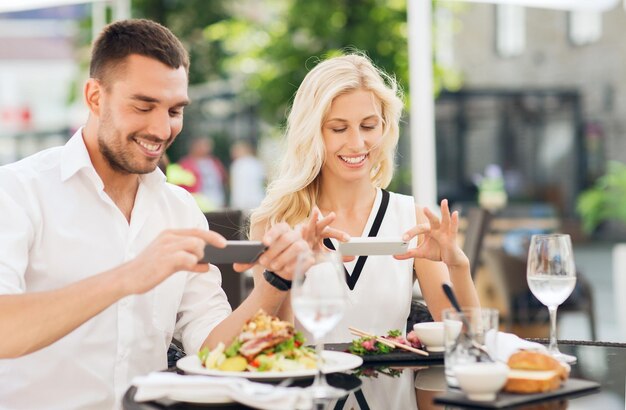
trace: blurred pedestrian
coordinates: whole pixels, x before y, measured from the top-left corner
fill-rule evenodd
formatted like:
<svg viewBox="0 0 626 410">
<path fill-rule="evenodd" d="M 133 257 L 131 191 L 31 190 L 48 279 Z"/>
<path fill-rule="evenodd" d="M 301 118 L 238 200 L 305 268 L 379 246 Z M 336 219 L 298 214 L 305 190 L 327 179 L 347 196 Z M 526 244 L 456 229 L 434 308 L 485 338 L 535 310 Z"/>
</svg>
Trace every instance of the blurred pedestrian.
<svg viewBox="0 0 626 410">
<path fill-rule="evenodd" d="M 225 207 L 225 194 L 224 189 L 227 179 L 227 174 L 224 166 L 220 160 L 213 155 L 213 140 L 208 137 L 199 137 L 192 140 L 189 150 L 188 155 L 179 161 L 180 165 L 194 174 L 195 178 L 195 183 L 189 186 L 185 184 L 183 187 L 193 194 L 201 194 L 213 209 Z"/>
<path fill-rule="evenodd" d="M 230 204 L 232 208 L 248 210 L 259 206 L 265 195 L 265 168 L 261 161 L 256 157 L 252 146 L 248 142 L 242 141 L 238 141 L 232 145 L 230 152 L 233 161 L 230 167 L 230 183 L 231 199 Z"/>
</svg>

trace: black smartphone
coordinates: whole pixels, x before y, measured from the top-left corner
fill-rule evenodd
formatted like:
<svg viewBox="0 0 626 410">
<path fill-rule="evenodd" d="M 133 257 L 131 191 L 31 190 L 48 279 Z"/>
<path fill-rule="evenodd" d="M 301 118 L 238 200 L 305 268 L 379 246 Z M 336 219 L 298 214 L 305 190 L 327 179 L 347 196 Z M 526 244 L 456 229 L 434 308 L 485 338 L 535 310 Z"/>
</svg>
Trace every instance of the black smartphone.
<svg viewBox="0 0 626 410">
<path fill-rule="evenodd" d="M 248 241 L 244 240 L 240 241 L 234 240 L 229 240 L 225 248 L 217 248 L 211 245 L 206 245 L 204 251 L 204 257 L 198 262 L 201 263 L 222 264 L 243 263 L 255 263 L 266 249 L 266 247 L 261 241 Z"/>
</svg>

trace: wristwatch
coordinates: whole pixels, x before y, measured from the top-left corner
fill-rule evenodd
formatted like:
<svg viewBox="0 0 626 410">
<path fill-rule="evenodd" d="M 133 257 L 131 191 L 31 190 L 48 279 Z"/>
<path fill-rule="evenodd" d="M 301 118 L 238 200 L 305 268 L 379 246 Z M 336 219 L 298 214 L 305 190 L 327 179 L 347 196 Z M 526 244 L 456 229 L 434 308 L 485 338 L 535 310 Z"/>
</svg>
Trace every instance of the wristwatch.
<svg viewBox="0 0 626 410">
<path fill-rule="evenodd" d="M 292 281 L 284 279 L 275 273 L 267 270 L 263 271 L 263 276 L 267 282 L 277 289 L 281 291 L 286 291 L 290 289 L 292 285 Z"/>
</svg>

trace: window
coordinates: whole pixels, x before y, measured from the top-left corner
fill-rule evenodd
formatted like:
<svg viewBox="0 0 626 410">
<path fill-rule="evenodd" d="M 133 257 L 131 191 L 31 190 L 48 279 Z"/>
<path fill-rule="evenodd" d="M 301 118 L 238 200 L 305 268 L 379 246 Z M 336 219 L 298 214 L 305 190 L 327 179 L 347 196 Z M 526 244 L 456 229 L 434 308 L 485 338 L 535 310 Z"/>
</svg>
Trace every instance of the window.
<svg viewBox="0 0 626 410">
<path fill-rule="evenodd" d="M 522 54 L 524 50 L 526 37 L 525 24 L 525 8 L 521 6 L 509 5 L 498 5 L 496 8 L 496 49 L 498 54 L 502 57 L 514 57 Z"/>
<path fill-rule="evenodd" d="M 444 66 L 449 67 L 454 64 L 454 52 L 453 37 L 454 23 L 452 11 L 450 9 L 443 7 L 437 7 L 435 13 L 435 60 Z"/>
<path fill-rule="evenodd" d="M 568 36 L 570 41 L 573 45 L 580 46 L 590 44 L 599 40 L 602 34 L 602 16 L 601 12 L 577 11 L 568 13 Z"/>
</svg>

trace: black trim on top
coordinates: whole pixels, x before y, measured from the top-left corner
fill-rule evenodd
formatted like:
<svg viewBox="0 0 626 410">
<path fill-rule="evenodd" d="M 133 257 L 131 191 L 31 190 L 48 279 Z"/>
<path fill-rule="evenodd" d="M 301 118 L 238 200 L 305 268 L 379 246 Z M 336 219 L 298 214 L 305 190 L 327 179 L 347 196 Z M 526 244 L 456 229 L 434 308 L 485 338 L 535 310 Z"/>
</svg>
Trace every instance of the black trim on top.
<svg viewBox="0 0 626 410">
<path fill-rule="evenodd" d="M 382 196 L 381 203 L 376 215 L 369 233 L 367 237 L 376 237 L 381 225 L 389 203 L 390 193 L 382 188 Z M 350 290 L 354 289 L 367 259 L 367 255 L 360 255 L 352 273 L 350 275 L 344 265 L 346 281 Z M 329 238 L 324 238 L 324 245 L 330 249 L 335 250 L 334 246 Z"/>
</svg>

